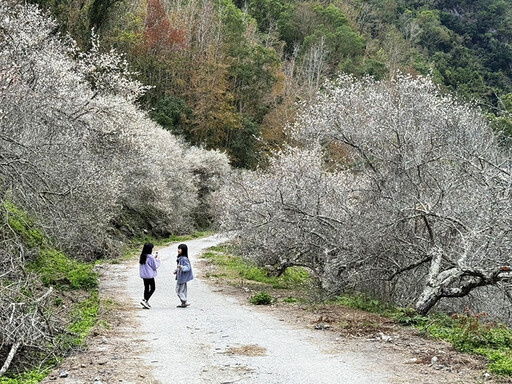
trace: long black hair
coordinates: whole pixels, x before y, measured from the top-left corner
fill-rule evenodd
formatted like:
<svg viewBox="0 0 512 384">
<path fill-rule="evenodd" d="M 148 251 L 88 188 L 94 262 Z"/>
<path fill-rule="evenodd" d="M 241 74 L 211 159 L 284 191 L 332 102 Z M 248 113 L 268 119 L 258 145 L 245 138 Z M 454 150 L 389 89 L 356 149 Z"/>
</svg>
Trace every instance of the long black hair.
<svg viewBox="0 0 512 384">
<path fill-rule="evenodd" d="M 139 261 L 139 264 L 145 264 L 147 259 L 147 255 L 152 253 L 154 246 L 152 243 L 145 243 L 142 250 Z"/>
<path fill-rule="evenodd" d="M 178 249 L 181 249 L 182 251 L 180 257 L 184 257 L 182 256 L 188 257 L 188 248 L 186 244 L 180 244 L 179 246 L 178 244 Z"/>
</svg>

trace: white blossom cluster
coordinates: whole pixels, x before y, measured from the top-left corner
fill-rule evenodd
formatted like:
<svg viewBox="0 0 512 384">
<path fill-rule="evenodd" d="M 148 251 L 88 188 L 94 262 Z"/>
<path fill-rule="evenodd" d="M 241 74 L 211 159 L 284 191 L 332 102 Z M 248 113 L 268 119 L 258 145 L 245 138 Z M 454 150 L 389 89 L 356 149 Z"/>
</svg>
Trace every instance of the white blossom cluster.
<svg viewBox="0 0 512 384">
<path fill-rule="evenodd" d="M 71 39 L 64 39 L 54 34 L 55 24 L 34 6 L 14 6 L 3 2 L 0 8 L 0 95 L 2 114 L 0 134 L 2 190 L 18 203 L 41 220 L 48 232 L 61 242 L 62 247 L 87 256 L 104 254 L 114 225 L 119 228 L 130 228 L 136 231 L 147 225 L 158 233 L 183 232 L 193 227 L 192 212 L 200 203 L 198 189 L 229 170 L 227 158 L 219 153 L 188 147 L 179 139 L 152 122 L 132 101 L 146 88 L 130 78 L 131 73 L 122 57 L 114 51 L 102 53 L 93 35 L 93 48 L 87 53 L 78 52 Z M 209 163 L 209 174 L 201 179 L 196 172 L 206 167 L 201 162 Z"/>
<path fill-rule="evenodd" d="M 220 226 L 225 229 L 237 231 L 243 253 L 260 264 L 265 265 L 278 274 L 284 272 L 285 268 L 292 266 L 303 266 L 308 268 L 321 278 L 325 288 L 330 288 L 332 276 L 339 276 L 346 267 L 347 259 L 343 257 L 343 250 L 350 246 L 343 237 L 344 228 L 355 213 L 349 208 L 358 198 L 359 192 L 353 189 L 355 180 L 354 175 L 346 172 L 327 172 L 324 167 L 321 148 L 303 149 L 289 147 L 276 154 L 266 169 L 255 171 L 244 171 L 232 174 L 230 180 L 213 196 Z"/>
<path fill-rule="evenodd" d="M 93 30 L 91 40 L 91 48 L 85 52 L 75 47 L 74 52 L 76 59 L 74 62 L 76 66 L 75 70 L 83 75 L 83 78 L 87 80 L 93 90 L 103 95 L 115 95 L 122 96 L 129 101 L 133 101 L 139 96 L 149 89 L 149 86 L 144 86 L 139 82 L 133 79 L 135 73 L 130 70 L 127 60 L 113 48 L 106 54 L 102 52 L 102 48 L 100 46 L 99 37 Z"/>
<path fill-rule="evenodd" d="M 279 153 L 269 168 L 252 175 L 242 175 L 235 181 L 236 191 L 224 199 L 226 206 L 236 204 L 241 208 L 225 211 L 222 221 L 225 227 L 239 231 L 242 244 L 249 254 L 258 253 L 261 264 L 304 265 L 317 272 L 325 286 L 340 289 L 348 285 L 403 305 L 415 305 L 419 312 L 426 313 L 444 297 L 463 297 L 483 286 L 497 286 L 510 293 L 512 236 L 511 166 L 510 156 L 478 110 L 439 91 L 429 78 L 398 74 L 394 80 L 381 82 L 368 78 L 357 80 L 346 74 L 326 85 L 313 106 L 304 106 L 301 114 L 289 132 L 299 148 Z M 289 196 L 295 197 L 292 209 Z"/>
<path fill-rule="evenodd" d="M 194 228 L 198 206 L 207 211 L 208 194 L 220 186 L 223 177 L 231 170 L 225 154 L 188 147 L 179 139 L 153 122 L 133 102 L 146 88 L 130 78 L 131 74 L 123 58 L 114 51 L 103 53 L 94 38 L 91 51 L 84 53 L 78 51 L 72 40 L 55 34 L 56 24 L 33 5 L 18 5 L 9 0 L 0 4 L 0 205 L 2 251 L 0 255 L 0 287 L 1 319 L 0 356 L 6 360 L 0 366 L 0 376 L 21 351 L 26 353 L 38 345 L 50 345 L 51 326 L 44 309 L 37 309 L 47 304 L 45 292 L 30 292 L 32 279 L 24 270 L 25 263 L 35 257 L 9 226 L 9 211 L 3 206 L 8 200 L 28 213 L 59 247 L 75 258 L 90 259 L 119 252 L 123 234 L 131 236 L 147 232 L 158 235 L 186 232 Z"/>
</svg>

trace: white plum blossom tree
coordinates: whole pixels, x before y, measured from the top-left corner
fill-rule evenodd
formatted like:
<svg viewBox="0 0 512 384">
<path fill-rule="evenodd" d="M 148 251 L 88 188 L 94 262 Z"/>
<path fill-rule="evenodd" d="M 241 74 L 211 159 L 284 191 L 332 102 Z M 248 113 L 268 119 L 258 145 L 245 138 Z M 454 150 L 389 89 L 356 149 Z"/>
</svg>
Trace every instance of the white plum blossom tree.
<svg viewBox="0 0 512 384">
<path fill-rule="evenodd" d="M 222 187 L 231 172 L 231 167 L 225 154 L 215 150 L 207 151 L 201 148 L 196 147 L 192 147 L 186 151 L 184 159 L 185 163 L 189 165 L 191 171 L 194 176 L 193 181 L 197 190 L 198 204 L 194 212 L 194 219 L 198 226 L 204 228 L 215 226 L 215 216 L 211 208 L 211 195 Z"/>
<path fill-rule="evenodd" d="M 106 224 L 113 214 L 113 209 L 118 193 L 118 175 L 102 168 L 108 161 L 108 152 L 99 145 L 108 143 L 117 132 L 108 130 L 113 124 L 104 124 L 108 113 L 76 68 L 71 56 L 71 45 L 58 39 L 53 33 L 55 24 L 33 6 L 13 6 L 3 3 L 0 7 L 0 19 L 2 35 L 0 42 L 0 97 L 2 108 L 2 117 L 0 131 L 3 160 L 0 164 L 0 172 L 2 176 L 2 191 L 11 195 L 12 199 L 40 218 L 47 231 L 61 240 L 62 245 L 76 252 L 76 241 L 83 245 L 82 253 L 95 252 L 102 246 Z"/>
<path fill-rule="evenodd" d="M 306 267 L 320 279 L 324 288 L 328 290 L 339 287 L 340 276 L 351 261 L 346 259 L 347 247 L 351 247 L 344 235 L 347 223 L 352 220 L 355 212 L 348 208 L 357 197 L 358 193 L 354 188 L 354 176 L 347 172 L 326 171 L 321 148 L 303 149 L 289 147 L 274 155 L 267 168 L 255 171 L 243 171 L 232 173 L 231 177 L 214 196 L 216 212 L 221 229 L 237 231 L 242 253 L 268 268 L 273 273 L 278 275 L 284 272 L 286 268 L 294 266 Z"/>
<path fill-rule="evenodd" d="M 195 170 L 201 161 L 209 162 L 212 157 L 224 158 L 221 173 L 225 172 L 227 161 L 225 156 L 197 148 L 194 156 L 186 156 L 191 149 L 180 140 L 154 123 L 133 102 L 147 88 L 130 78 L 131 73 L 124 59 L 114 51 L 102 53 L 93 34 L 92 49 L 85 53 L 78 51 L 72 41 L 53 34 L 56 25 L 33 6 L 13 6 L 3 2 L 1 10 L 3 38 L 0 42 L 0 79 L 2 108 L 0 136 L 4 161 L 0 165 L 3 190 L 41 220 L 47 231 L 61 241 L 61 247 L 88 257 L 100 255 L 109 249 L 112 223 L 122 228 L 129 228 L 128 233 L 155 229 L 157 233 L 184 232 L 193 228 L 193 209 L 199 204 Z M 212 163 L 211 172 L 216 173 L 216 166 Z"/>
<path fill-rule="evenodd" d="M 399 289 L 401 295 L 409 291 L 419 313 L 427 313 L 442 297 L 461 297 L 481 286 L 494 285 L 501 281 L 510 281 L 511 249 L 512 243 L 509 229 L 512 222 L 510 192 L 510 156 L 500 146 L 499 140 L 478 110 L 467 104 L 459 103 L 449 95 L 442 94 L 428 78 L 400 74 L 391 82 L 377 82 L 369 78 L 359 81 L 347 76 L 340 77 L 336 83 L 328 85 L 315 106 L 302 115 L 293 129 L 295 138 L 310 143 L 336 143 L 346 149 L 345 163 L 348 171 L 363 175 L 370 185 L 361 202 L 361 214 L 372 220 L 361 220 L 360 232 L 372 238 L 367 248 L 357 250 L 360 254 L 372 255 L 372 265 L 381 270 L 380 277 L 395 284 L 402 278 L 406 284 Z"/>
<path fill-rule="evenodd" d="M 239 229 L 245 249 L 256 250 L 263 263 L 276 263 L 275 255 L 268 250 L 276 249 L 280 259 L 290 260 L 296 255 L 295 264 L 300 264 L 310 254 L 331 256 L 319 260 L 320 264 L 336 266 L 319 275 L 331 285 L 337 281 L 339 289 L 347 285 L 379 295 L 403 305 L 414 305 L 419 313 L 425 314 L 443 298 L 463 297 L 479 287 L 494 286 L 510 291 L 511 271 L 511 233 L 512 217 L 510 157 L 499 137 L 492 131 L 479 111 L 439 91 L 429 78 L 398 74 L 393 81 L 378 81 L 368 78 L 359 80 L 344 75 L 326 85 L 313 105 L 301 107 L 302 112 L 289 132 L 297 146 L 295 159 L 288 153 L 279 153 L 269 168 L 237 179 L 236 193 L 226 195 L 225 208 L 239 201 L 236 209 L 224 210 L 222 221 L 226 228 Z M 300 199 L 303 212 L 316 212 L 327 225 L 304 228 L 306 215 L 298 219 L 286 195 L 275 189 L 283 180 L 295 197 L 316 192 L 316 199 Z M 314 150 L 317 166 L 298 159 Z M 328 187 L 320 181 L 336 178 Z M 310 251 L 311 237 L 319 240 Z M 285 241 L 279 233 L 291 234 Z M 290 166 L 274 165 L 290 161 Z M 298 178 L 309 182 L 293 183 Z M 308 250 L 303 256 L 299 250 Z"/>
<path fill-rule="evenodd" d="M 2 244 L 0 255 L 0 376 L 4 374 L 12 361 L 22 361 L 23 355 L 42 345 L 50 345 L 56 328 L 47 309 L 51 291 L 38 291 L 36 276 L 26 273 L 25 264 L 39 256 L 14 229 L 9 226 L 7 204 L 13 204 L 29 214 L 59 248 L 76 258 L 88 260 L 119 253 L 123 233 L 129 235 L 147 233 L 159 235 L 188 232 L 194 229 L 196 209 L 207 201 L 207 195 L 219 185 L 222 177 L 230 171 L 226 155 L 187 146 L 184 142 L 156 124 L 134 102 L 147 88 L 133 79 L 125 60 L 116 51 L 102 52 L 93 34 L 92 50 L 81 53 L 70 38 L 55 34 L 56 24 L 35 6 L 10 0 L 0 2 L 0 219 L 0 236 Z M 202 184 L 210 181 L 213 185 L 209 191 Z M 204 176 L 197 175 L 202 168 Z"/>
</svg>

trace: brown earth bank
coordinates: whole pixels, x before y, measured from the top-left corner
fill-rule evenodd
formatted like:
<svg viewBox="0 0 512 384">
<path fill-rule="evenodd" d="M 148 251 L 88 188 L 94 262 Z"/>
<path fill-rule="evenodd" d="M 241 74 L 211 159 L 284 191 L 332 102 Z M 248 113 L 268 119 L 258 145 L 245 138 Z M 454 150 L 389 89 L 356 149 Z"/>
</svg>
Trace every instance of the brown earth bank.
<svg viewBox="0 0 512 384">
<path fill-rule="evenodd" d="M 479 357 L 457 352 L 446 342 L 428 339 L 412 328 L 404 327 L 389 319 L 373 314 L 340 306 L 314 305 L 300 305 L 279 302 L 269 306 L 252 306 L 253 310 L 268 312 L 280 320 L 308 329 L 313 329 L 332 339 L 328 353 L 336 354 L 345 351 L 358 351 L 370 355 L 378 353 L 387 369 L 391 368 L 400 378 L 407 377 L 411 380 L 397 379 L 396 383 L 512 383 L 512 379 L 486 373 L 486 360 Z M 110 383 L 158 383 L 153 379 L 151 370 L 143 360 L 143 351 L 148 347 L 137 330 L 138 324 L 136 312 L 140 310 L 127 295 L 124 284 L 128 262 L 119 264 L 103 265 L 100 276 L 100 295 L 101 305 L 98 323 L 87 340 L 87 346 L 65 359 L 42 383 L 84 384 L 89 383 L 101 384 Z M 245 306 L 253 293 L 252 289 L 241 282 L 235 286 L 218 279 L 207 278 L 215 268 L 202 259 L 200 268 L 202 272 L 199 277 L 210 284 L 212 290 L 235 297 Z M 227 352 L 234 354 L 249 355 L 262 352 L 248 345 L 245 351 L 233 350 Z M 280 295 L 272 291 L 273 296 Z"/>
</svg>

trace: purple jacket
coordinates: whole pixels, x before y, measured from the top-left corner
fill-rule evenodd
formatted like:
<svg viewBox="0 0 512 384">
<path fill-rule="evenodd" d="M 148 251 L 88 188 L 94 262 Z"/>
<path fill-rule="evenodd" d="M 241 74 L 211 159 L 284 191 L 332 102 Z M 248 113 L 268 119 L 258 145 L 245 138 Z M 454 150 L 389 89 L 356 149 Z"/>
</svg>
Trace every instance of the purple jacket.
<svg viewBox="0 0 512 384">
<path fill-rule="evenodd" d="M 146 263 L 144 264 L 139 264 L 139 267 L 140 277 L 144 279 L 148 279 L 153 278 L 157 276 L 157 269 L 160 265 L 160 260 L 156 259 L 155 259 L 153 255 L 149 254 L 150 255 L 147 255 Z"/>
</svg>

